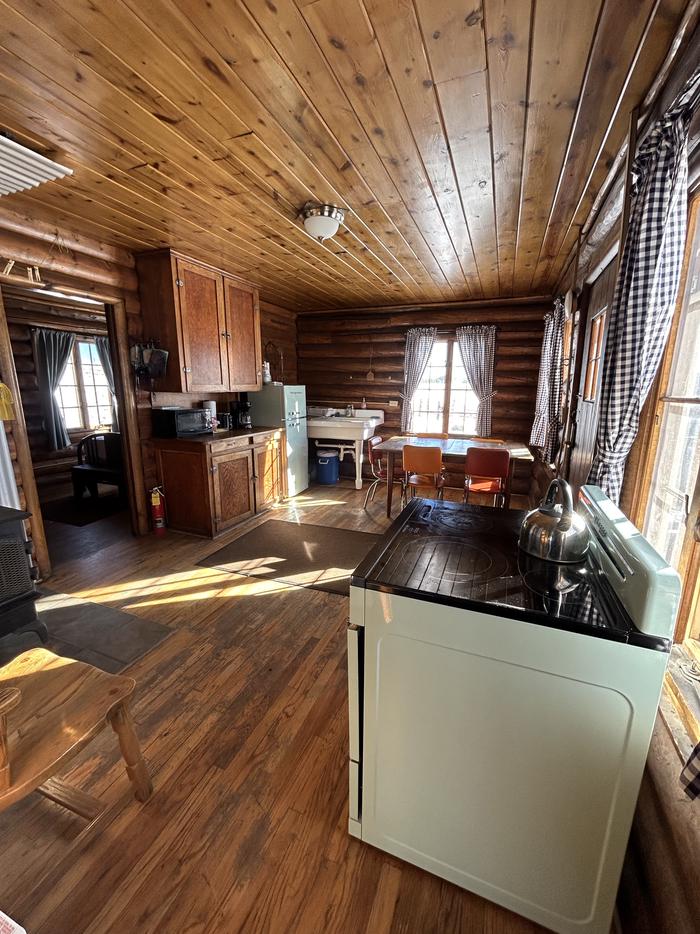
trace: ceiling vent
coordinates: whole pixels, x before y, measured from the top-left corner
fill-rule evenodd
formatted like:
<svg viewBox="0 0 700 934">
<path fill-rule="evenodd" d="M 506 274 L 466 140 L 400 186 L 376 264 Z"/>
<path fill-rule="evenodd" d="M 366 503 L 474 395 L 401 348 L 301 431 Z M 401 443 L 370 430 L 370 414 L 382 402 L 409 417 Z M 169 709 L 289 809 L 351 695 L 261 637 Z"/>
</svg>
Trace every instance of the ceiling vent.
<svg viewBox="0 0 700 934">
<path fill-rule="evenodd" d="M 36 187 L 45 182 L 54 180 L 73 174 L 73 170 L 65 167 L 4 136 L 0 136 L 0 196 L 14 193 Z"/>
</svg>

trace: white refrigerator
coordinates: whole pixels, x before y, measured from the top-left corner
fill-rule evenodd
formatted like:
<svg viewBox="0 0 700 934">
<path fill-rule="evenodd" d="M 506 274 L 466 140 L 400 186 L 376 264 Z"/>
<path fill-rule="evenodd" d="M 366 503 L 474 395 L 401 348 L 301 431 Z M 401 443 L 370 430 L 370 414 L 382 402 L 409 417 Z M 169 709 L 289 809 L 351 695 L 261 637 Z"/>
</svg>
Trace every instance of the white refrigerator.
<svg viewBox="0 0 700 934">
<path fill-rule="evenodd" d="M 286 434 L 287 462 L 287 496 L 294 496 L 308 488 L 309 482 L 306 397 L 304 385 L 287 385 L 267 384 L 259 391 L 248 395 L 251 405 L 250 411 L 254 427 L 265 426 L 283 428 Z"/>
</svg>

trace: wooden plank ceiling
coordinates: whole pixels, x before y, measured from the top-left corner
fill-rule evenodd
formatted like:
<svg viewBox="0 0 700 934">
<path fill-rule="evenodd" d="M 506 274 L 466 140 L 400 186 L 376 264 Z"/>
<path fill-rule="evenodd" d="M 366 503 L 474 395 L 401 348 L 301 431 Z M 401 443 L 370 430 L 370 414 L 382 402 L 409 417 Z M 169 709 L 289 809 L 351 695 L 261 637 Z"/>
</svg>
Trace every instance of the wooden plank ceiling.
<svg viewBox="0 0 700 934">
<path fill-rule="evenodd" d="M 300 311 L 320 308 L 551 294 L 597 192 L 626 133 L 629 111 L 639 102 L 661 64 L 685 8 L 685 0 L 387 0 L 11 0 L 0 0 L 0 126 L 74 168 L 73 177 L 3 199 L 2 205 L 136 251 L 169 244 L 256 281 L 266 299 Z M 346 223 L 337 237 L 321 246 L 304 233 L 297 211 L 309 199 L 347 206 Z"/>
</svg>

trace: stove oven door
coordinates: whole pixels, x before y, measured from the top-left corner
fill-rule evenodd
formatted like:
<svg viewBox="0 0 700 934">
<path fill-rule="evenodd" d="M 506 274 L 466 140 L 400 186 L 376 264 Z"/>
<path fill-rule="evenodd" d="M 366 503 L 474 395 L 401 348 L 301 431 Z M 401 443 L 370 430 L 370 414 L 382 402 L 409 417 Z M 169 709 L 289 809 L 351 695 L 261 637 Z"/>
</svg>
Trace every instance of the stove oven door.
<svg viewBox="0 0 700 934">
<path fill-rule="evenodd" d="M 598 934 L 609 931 L 618 880 L 659 697 L 666 660 L 665 653 L 462 608 L 369 590 L 365 591 L 361 819 L 361 839 L 563 934 Z"/>
</svg>

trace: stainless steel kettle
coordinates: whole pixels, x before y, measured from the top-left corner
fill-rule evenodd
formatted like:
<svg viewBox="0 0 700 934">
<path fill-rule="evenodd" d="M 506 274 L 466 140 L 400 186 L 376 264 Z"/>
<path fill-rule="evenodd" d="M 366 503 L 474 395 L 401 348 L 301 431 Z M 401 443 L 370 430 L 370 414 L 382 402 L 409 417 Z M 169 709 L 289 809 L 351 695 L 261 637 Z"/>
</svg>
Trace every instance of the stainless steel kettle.
<svg viewBox="0 0 700 934">
<path fill-rule="evenodd" d="M 539 507 L 529 512 L 523 521 L 519 538 L 519 546 L 527 554 L 540 559 L 562 563 L 578 562 L 583 559 L 589 546 L 590 534 L 584 518 L 574 511 L 571 488 L 565 480 L 557 478 L 551 482 L 544 499 Z M 560 504 L 555 502 L 560 491 L 563 502 Z"/>
</svg>

